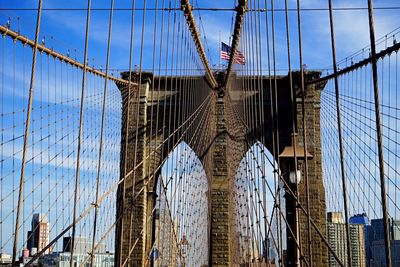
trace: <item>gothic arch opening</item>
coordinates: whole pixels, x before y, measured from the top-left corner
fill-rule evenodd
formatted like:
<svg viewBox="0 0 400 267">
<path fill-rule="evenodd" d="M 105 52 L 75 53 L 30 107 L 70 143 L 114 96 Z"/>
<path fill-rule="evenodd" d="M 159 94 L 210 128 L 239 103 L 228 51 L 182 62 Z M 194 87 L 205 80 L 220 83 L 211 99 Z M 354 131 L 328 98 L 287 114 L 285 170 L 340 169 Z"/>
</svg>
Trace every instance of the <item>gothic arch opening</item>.
<svg viewBox="0 0 400 267">
<path fill-rule="evenodd" d="M 284 203 L 282 189 L 279 194 L 278 187 L 282 188 L 282 184 L 279 184 L 278 173 L 273 170 L 278 167 L 272 155 L 266 147 L 260 142 L 257 142 L 249 148 L 238 165 L 234 179 L 233 188 L 233 208 L 234 212 L 233 217 L 233 236 L 234 262 L 237 264 L 264 263 L 278 263 L 278 252 L 284 238 L 280 238 L 279 232 L 285 233 L 284 228 L 284 223 L 280 223 L 280 212 L 276 208 L 275 204 L 279 201 L 282 208 L 284 207 Z"/>
<path fill-rule="evenodd" d="M 181 141 L 169 154 L 164 162 L 155 187 L 157 196 L 157 200 L 155 204 L 155 218 L 154 222 L 155 234 L 151 258 L 156 266 L 202 266 L 208 264 L 209 251 L 208 250 L 208 223 L 209 225 L 208 212 L 209 207 L 208 200 L 208 180 L 202 164 L 195 152 L 191 149 L 187 143 Z"/>
</svg>

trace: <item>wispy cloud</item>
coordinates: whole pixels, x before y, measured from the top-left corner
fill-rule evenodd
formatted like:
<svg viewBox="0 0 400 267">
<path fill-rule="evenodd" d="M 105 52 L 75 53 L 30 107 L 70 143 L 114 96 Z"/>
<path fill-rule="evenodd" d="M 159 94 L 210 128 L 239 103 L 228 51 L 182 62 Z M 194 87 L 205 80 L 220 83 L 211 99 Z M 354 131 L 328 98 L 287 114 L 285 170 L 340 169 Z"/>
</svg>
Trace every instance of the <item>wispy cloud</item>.
<svg viewBox="0 0 400 267">
<path fill-rule="evenodd" d="M 339 60 L 361 49 L 370 44 L 369 37 L 368 11 L 364 9 L 358 10 L 340 10 L 334 11 L 334 22 L 336 46 Z M 331 65 L 330 31 L 328 11 L 307 11 L 302 14 L 305 38 L 304 39 L 305 44 L 304 47 L 307 58 L 311 59 L 311 64 L 320 63 L 322 67 Z M 400 18 L 397 13 L 389 10 L 383 11 L 376 10 L 374 16 L 376 38 L 382 37 L 400 25 Z M 353 1 L 344 0 L 346 1 L 335 1 L 334 8 L 366 8 L 366 2 L 357 0 Z M 327 2 L 320 0 L 313 0 L 311 1 L 303 1 L 302 7 L 307 8 L 327 8 Z M 379 2 L 379 6 L 391 6 L 396 2 L 387 0 Z"/>
</svg>

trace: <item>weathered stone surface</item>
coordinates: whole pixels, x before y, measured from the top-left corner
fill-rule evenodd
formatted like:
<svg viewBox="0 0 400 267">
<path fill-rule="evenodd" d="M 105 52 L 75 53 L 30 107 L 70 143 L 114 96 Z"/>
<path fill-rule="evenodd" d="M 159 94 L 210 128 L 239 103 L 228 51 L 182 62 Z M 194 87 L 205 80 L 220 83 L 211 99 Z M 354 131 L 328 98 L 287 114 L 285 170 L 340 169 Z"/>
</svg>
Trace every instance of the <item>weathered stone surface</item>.
<svg viewBox="0 0 400 267">
<path fill-rule="evenodd" d="M 320 118 L 320 95 L 324 85 L 312 85 L 306 88 L 305 105 L 305 113 L 307 144 L 307 150 L 314 158 L 308 161 L 308 178 L 309 200 L 309 207 L 312 220 L 314 221 L 323 235 L 326 236 L 326 214 L 325 191 L 323 183 L 322 170 L 322 162 Z M 328 252 L 327 247 L 323 242 L 315 229 L 310 225 L 311 239 L 311 254 L 313 266 L 328 266 Z M 298 210 L 300 217 L 300 227 L 302 250 L 304 256 L 308 258 L 309 253 L 308 244 L 308 219 L 302 211 Z M 300 145 L 304 145 L 303 127 L 302 118 L 303 115 L 301 103 L 301 97 L 296 97 L 297 117 L 297 121 Z M 304 175 L 304 165 L 303 167 L 303 179 L 298 188 L 299 192 L 300 202 L 305 209 L 307 205 L 306 190 L 305 184 L 306 178 Z"/>
<path fill-rule="evenodd" d="M 210 221 L 209 230 L 210 266 L 234 266 L 241 261 L 238 257 L 240 249 L 233 225 L 235 220 L 233 213 L 236 195 L 233 189 L 235 174 L 241 160 L 256 139 L 262 141 L 269 151 L 273 151 L 272 135 L 268 78 L 264 78 L 264 90 L 263 99 L 253 103 L 263 104 L 265 113 L 262 117 L 255 105 L 247 114 L 255 121 L 265 120 L 260 124 L 255 123 L 249 128 L 243 128 L 234 112 L 235 104 L 231 102 L 233 98 L 244 97 L 238 95 L 224 96 L 205 90 L 206 84 L 197 77 L 198 81 L 193 82 L 193 87 L 180 92 L 166 87 L 163 81 L 156 81 L 162 86 L 151 86 L 151 79 L 144 79 L 139 91 L 137 87 L 132 89 L 129 100 L 127 88 L 120 88 L 123 100 L 122 113 L 121 170 L 121 179 L 124 178 L 124 171 L 130 174 L 119 187 L 117 203 L 117 218 L 121 218 L 116 226 L 116 257 L 118 266 L 127 258 L 130 266 L 144 266 L 150 251 L 153 240 L 151 214 L 155 201 L 154 190 L 159 171 L 158 167 L 177 143 L 184 141 L 189 144 L 201 160 L 209 181 Z M 306 98 L 307 149 L 315 157 L 308 162 L 308 174 L 311 216 L 323 234 L 326 234 L 325 199 L 322 176 L 319 113 L 319 104 L 320 88 L 314 86 L 307 88 Z M 292 119 L 290 111 L 290 89 L 287 77 L 278 77 L 279 139 L 279 144 L 276 148 L 279 153 L 291 142 L 290 136 L 292 132 Z M 327 266 L 327 251 L 317 233 L 312 230 L 312 252 L 313 266 Z M 190 122 L 190 126 L 178 128 L 193 112 L 207 96 L 211 99 L 206 111 L 210 115 L 202 122 L 200 116 Z M 300 141 L 303 144 L 301 100 L 297 92 L 295 108 L 295 119 Z M 307 218 L 301 214 L 301 242 L 304 256 L 308 256 L 307 231 Z M 189 102 L 185 103 L 179 100 L 181 96 L 187 94 L 189 89 L 201 92 Z M 196 136 L 196 130 L 201 123 L 210 129 L 205 136 Z M 304 182 L 299 187 L 301 205 L 306 205 Z M 161 107 L 162 116 L 157 117 L 153 102 L 163 100 Z M 246 97 L 261 97 L 256 93 L 248 93 Z M 295 88 L 299 88 L 299 78 L 295 76 Z M 125 150 L 125 132 L 128 131 L 128 142 Z M 167 143 L 161 144 L 162 140 L 172 134 Z M 157 92 L 151 88 L 166 88 Z M 134 171 L 134 166 L 142 162 Z M 137 242 L 133 250 L 132 245 Z M 128 257 L 130 249 L 132 254 Z"/>
</svg>

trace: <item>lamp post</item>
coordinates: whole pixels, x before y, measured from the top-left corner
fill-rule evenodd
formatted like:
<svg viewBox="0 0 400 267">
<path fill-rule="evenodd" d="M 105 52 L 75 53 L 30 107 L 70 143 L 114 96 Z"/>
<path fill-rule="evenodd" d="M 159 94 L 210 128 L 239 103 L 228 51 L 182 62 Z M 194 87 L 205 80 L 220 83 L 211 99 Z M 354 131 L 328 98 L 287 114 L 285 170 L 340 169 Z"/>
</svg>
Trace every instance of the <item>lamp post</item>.
<svg viewBox="0 0 400 267">
<path fill-rule="evenodd" d="M 287 241 L 287 267 L 296 267 L 300 266 L 300 259 L 299 261 L 300 254 L 295 239 L 299 242 L 299 218 L 297 210 L 297 206 L 296 197 L 298 200 L 298 186 L 301 181 L 302 171 L 302 164 L 306 157 L 311 160 L 314 157 L 306 151 L 303 146 L 299 146 L 296 132 L 291 137 L 292 141 L 291 146 L 286 146 L 282 153 L 279 155 L 280 161 L 280 165 L 285 181 L 286 216 L 287 223 L 293 233 L 293 236 L 289 229 L 286 231 Z"/>
<path fill-rule="evenodd" d="M 182 267 L 186 267 L 186 261 L 189 245 L 189 243 L 187 239 L 186 240 L 186 235 L 183 235 L 183 236 L 179 244 L 179 251 L 182 261 Z"/>
</svg>

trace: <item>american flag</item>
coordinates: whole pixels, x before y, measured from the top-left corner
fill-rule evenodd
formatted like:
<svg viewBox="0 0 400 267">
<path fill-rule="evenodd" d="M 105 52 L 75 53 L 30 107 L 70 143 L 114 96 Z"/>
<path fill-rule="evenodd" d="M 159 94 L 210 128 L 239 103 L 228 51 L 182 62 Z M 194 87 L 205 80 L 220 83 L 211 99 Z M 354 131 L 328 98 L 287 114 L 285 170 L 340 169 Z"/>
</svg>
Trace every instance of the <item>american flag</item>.
<svg viewBox="0 0 400 267">
<path fill-rule="evenodd" d="M 225 60 L 229 60 L 230 57 L 231 47 L 226 44 L 223 42 L 221 42 L 221 48 L 220 55 L 221 59 Z M 234 58 L 234 63 L 237 64 L 245 65 L 245 57 L 243 53 L 242 53 L 238 50 L 237 49 Z"/>
</svg>

